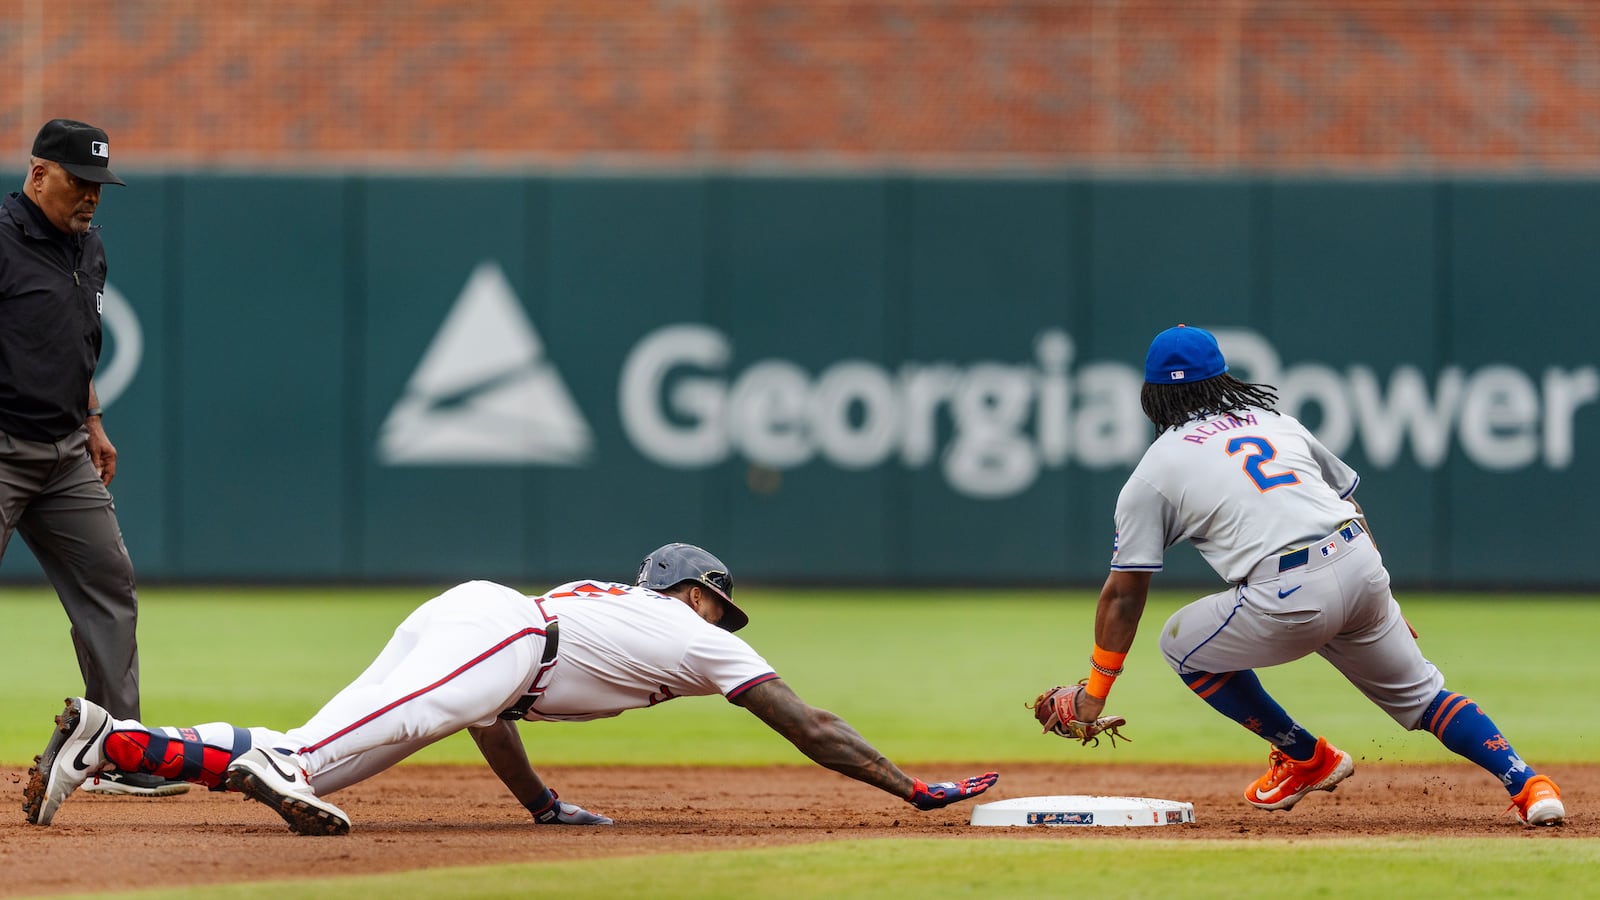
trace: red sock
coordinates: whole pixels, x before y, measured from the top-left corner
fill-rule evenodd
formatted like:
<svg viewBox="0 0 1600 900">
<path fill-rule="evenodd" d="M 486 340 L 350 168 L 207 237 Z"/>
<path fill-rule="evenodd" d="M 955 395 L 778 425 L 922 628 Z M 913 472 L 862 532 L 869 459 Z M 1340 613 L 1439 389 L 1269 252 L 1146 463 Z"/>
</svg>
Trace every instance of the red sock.
<svg viewBox="0 0 1600 900">
<path fill-rule="evenodd" d="M 107 759 L 120 771 L 146 773 L 169 779 L 192 782 L 211 788 L 220 787 L 225 769 L 233 759 L 232 751 L 203 744 L 193 729 L 181 728 L 179 738 L 170 738 L 163 734 L 137 730 L 114 730 L 105 740 L 104 751 Z"/>
</svg>

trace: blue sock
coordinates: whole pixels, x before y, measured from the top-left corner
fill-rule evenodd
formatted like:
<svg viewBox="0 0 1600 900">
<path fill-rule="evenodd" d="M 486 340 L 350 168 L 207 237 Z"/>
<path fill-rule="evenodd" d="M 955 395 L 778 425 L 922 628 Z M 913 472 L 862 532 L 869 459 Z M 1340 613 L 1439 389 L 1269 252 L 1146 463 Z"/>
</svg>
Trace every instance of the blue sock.
<svg viewBox="0 0 1600 900">
<path fill-rule="evenodd" d="M 1513 797 L 1521 791 L 1526 781 L 1536 773 L 1519 757 L 1491 719 L 1469 698 L 1445 689 L 1440 691 L 1424 713 L 1416 729 L 1429 731 L 1449 750 L 1475 763 L 1496 776 Z"/>
<path fill-rule="evenodd" d="M 1181 676 L 1190 689 L 1215 710 L 1265 739 L 1294 760 L 1308 761 L 1314 755 L 1317 738 L 1295 722 L 1265 691 L 1252 669 L 1229 673 L 1198 673 Z"/>
</svg>

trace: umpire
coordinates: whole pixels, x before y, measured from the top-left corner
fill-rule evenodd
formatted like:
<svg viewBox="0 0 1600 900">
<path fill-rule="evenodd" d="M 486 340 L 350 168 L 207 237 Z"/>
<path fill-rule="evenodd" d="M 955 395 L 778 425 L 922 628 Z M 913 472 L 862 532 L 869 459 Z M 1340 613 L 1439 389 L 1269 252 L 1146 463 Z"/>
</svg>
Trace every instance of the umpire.
<svg viewBox="0 0 1600 900">
<path fill-rule="evenodd" d="M 91 225 L 104 184 L 126 184 L 109 169 L 109 139 L 102 129 L 77 121 L 57 118 L 45 124 L 35 139 L 22 193 L 9 193 L 0 204 L 0 557 L 14 531 L 19 532 L 52 583 L 71 622 L 71 635 L 88 696 L 119 718 L 140 717 L 136 579 L 107 487 L 116 473 L 117 451 L 106 436 L 93 380 L 102 342 L 101 311 L 108 265 L 98 226 Z M 186 785 L 147 780 L 100 784 L 103 791 L 149 795 L 181 793 Z"/>
</svg>

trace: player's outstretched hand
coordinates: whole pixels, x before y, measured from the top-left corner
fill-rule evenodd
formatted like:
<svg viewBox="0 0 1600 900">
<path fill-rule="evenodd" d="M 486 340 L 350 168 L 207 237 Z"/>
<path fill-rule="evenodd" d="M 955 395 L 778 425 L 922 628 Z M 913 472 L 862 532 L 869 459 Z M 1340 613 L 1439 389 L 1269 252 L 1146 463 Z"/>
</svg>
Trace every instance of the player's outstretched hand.
<svg viewBox="0 0 1600 900">
<path fill-rule="evenodd" d="M 537 824 L 560 825 L 611 825 L 615 822 L 608 817 L 590 812 L 572 803 L 560 801 L 551 790 L 552 803 L 544 809 L 534 814 L 534 819 Z"/>
<path fill-rule="evenodd" d="M 944 782 L 930 785 L 919 779 L 914 779 L 913 794 L 908 800 L 920 810 L 933 810 L 980 795 L 996 783 L 999 776 L 997 772 L 989 772 L 982 775 L 974 776 L 958 782 Z"/>
</svg>

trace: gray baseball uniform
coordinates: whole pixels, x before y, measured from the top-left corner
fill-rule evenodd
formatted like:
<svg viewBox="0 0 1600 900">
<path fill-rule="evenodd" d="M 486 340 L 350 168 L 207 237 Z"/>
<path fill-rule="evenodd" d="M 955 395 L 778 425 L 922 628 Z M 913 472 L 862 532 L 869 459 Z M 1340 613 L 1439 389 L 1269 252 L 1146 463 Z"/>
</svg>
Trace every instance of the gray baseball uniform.
<svg viewBox="0 0 1600 900">
<path fill-rule="evenodd" d="M 1158 435 L 1125 485 L 1117 502 L 1112 570 L 1153 572 L 1161 570 L 1166 548 L 1188 539 L 1231 587 L 1182 607 L 1164 626 L 1159 643 L 1168 662 L 1181 675 L 1199 672 L 1230 672 L 1282 664 L 1316 651 L 1405 728 L 1413 728 L 1444 683 L 1442 675 L 1420 652 L 1389 589 L 1389 576 L 1350 499 L 1359 483 L 1357 473 L 1328 450 L 1297 420 L 1277 413 L 1252 409 L 1200 420 Z"/>
</svg>

